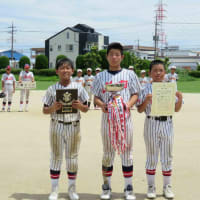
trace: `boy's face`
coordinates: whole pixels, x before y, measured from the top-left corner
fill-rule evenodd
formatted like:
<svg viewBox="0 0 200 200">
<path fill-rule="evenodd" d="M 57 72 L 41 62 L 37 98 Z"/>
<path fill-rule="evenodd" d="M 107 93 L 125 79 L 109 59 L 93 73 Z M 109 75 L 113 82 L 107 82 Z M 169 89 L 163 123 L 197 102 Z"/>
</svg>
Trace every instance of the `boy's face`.
<svg viewBox="0 0 200 200">
<path fill-rule="evenodd" d="M 176 70 L 177 69 L 171 69 L 171 73 L 174 74 Z"/>
<path fill-rule="evenodd" d="M 155 64 L 157 65 L 153 65 L 151 70 L 150 73 L 151 78 L 152 76 L 153 82 L 162 82 L 164 80 L 165 72 L 164 66 L 161 64 Z"/>
<path fill-rule="evenodd" d="M 9 74 L 11 73 L 11 69 L 6 69 L 6 73 Z"/>
<path fill-rule="evenodd" d="M 89 71 L 88 69 L 87 74 L 89 77 L 92 73 L 92 71 L 90 70 Z"/>
<path fill-rule="evenodd" d="M 82 72 L 78 71 L 80 72 L 77 72 L 77 76 L 80 77 L 82 76 Z"/>
<path fill-rule="evenodd" d="M 74 70 L 72 68 L 69 64 L 65 63 L 63 65 L 59 66 L 57 70 L 56 69 L 56 74 L 58 75 L 60 80 L 70 80 L 70 78 L 72 75 Z"/>
<path fill-rule="evenodd" d="M 124 57 L 121 53 L 119 49 L 111 49 L 108 54 L 107 57 L 108 62 L 110 66 L 115 67 L 115 66 L 118 67 L 122 61 Z"/>
<path fill-rule="evenodd" d="M 145 77 L 145 73 L 141 73 L 141 77 L 144 78 Z"/>
</svg>

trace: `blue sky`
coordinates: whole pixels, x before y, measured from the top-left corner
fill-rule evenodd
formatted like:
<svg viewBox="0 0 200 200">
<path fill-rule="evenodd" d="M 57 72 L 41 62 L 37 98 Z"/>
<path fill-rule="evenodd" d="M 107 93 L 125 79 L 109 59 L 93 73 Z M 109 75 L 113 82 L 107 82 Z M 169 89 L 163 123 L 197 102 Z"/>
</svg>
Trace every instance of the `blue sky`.
<svg viewBox="0 0 200 200">
<path fill-rule="evenodd" d="M 10 43 L 9 39 L 10 35 L 6 32 L 13 21 L 17 31 L 15 35 L 15 41 L 14 45 L 15 49 L 20 49 L 27 53 L 31 47 L 44 47 L 44 40 L 63 29 L 69 26 L 73 26 L 78 23 L 83 23 L 93 27 L 99 32 L 109 36 L 111 41 L 118 41 L 125 45 L 136 45 L 139 38 L 140 44 L 141 45 L 153 46 L 152 38 L 154 33 L 154 20 L 156 5 L 159 0 L 102 0 L 100 1 L 90 0 L 23 0 L 8 0 L 6 1 L 0 0 L 1 5 L 0 10 L 0 49 L 10 49 Z M 192 23 L 199 23 L 199 24 L 164 24 L 164 28 L 167 35 L 167 40 L 169 45 L 179 45 L 183 48 L 200 48 L 200 13 L 200 0 L 162 0 L 165 4 L 166 16 L 165 22 Z M 40 31 L 38 32 L 21 32 L 23 31 Z"/>
</svg>

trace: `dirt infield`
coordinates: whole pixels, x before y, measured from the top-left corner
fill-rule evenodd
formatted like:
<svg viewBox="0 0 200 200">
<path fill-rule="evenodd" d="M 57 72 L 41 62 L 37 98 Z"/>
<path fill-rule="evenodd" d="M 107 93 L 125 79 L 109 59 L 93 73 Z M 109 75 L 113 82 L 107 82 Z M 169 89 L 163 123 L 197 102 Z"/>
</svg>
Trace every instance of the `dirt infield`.
<svg viewBox="0 0 200 200">
<path fill-rule="evenodd" d="M 18 112 L 19 106 L 19 90 L 14 96 L 12 112 L 0 112 L 0 121 L 1 125 L 0 138 L 0 200 L 47 200 L 50 189 L 49 170 L 49 137 L 48 133 L 49 129 L 49 116 L 42 115 L 42 97 L 45 91 L 31 91 L 31 102 L 29 112 Z M 177 200 L 195 200 L 200 199 L 199 185 L 200 177 L 200 122 L 199 118 L 200 114 L 200 94 L 184 94 L 184 98 L 185 102 L 181 111 L 174 116 L 175 136 L 174 151 L 173 174 L 172 183 L 174 192 Z M 82 200 L 88 200 L 99 199 L 102 184 L 101 169 L 102 147 L 100 133 L 100 125 L 101 111 L 97 110 L 90 110 L 87 114 L 82 114 L 81 127 L 81 131 L 82 139 L 79 157 L 79 169 L 77 183 L 77 190 Z M 133 110 L 132 115 L 134 122 L 134 177 L 133 182 L 137 200 L 142 200 L 146 198 L 146 191 L 147 187 L 144 167 L 145 161 L 145 148 L 143 138 L 143 134 L 144 114 L 140 114 Z M 124 182 L 121 170 L 121 162 L 118 155 L 116 157 L 112 182 L 113 199 L 123 199 L 123 188 Z M 65 169 L 65 162 L 64 159 L 60 183 L 60 192 L 59 199 L 67 199 L 67 177 Z M 156 183 L 158 199 L 164 199 L 162 196 L 162 178 L 159 162 L 156 178 Z"/>
</svg>

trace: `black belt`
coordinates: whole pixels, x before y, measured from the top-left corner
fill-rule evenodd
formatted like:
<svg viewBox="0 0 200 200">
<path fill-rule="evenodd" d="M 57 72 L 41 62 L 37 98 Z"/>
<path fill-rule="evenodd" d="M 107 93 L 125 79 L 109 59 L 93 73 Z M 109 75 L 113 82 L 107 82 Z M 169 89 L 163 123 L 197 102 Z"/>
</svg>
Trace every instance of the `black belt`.
<svg viewBox="0 0 200 200">
<path fill-rule="evenodd" d="M 65 125 L 71 125 L 71 124 L 75 125 L 80 122 L 79 120 L 71 122 L 64 122 L 60 120 L 51 119 L 53 120 L 51 121 L 53 121 L 64 124 Z"/>
<path fill-rule="evenodd" d="M 147 118 L 156 120 L 161 121 L 167 121 L 169 118 L 172 119 L 172 116 L 158 116 L 160 117 L 147 116 Z"/>
</svg>

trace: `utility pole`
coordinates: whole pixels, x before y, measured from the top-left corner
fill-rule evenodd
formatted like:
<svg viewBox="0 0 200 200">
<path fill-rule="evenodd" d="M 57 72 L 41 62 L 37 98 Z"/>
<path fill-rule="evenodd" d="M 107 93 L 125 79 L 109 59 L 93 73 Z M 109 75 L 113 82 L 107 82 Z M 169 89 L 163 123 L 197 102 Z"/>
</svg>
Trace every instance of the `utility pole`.
<svg viewBox="0 0 200 200">
<path fill-rule="evenodd" d="M 11 34 L 11 62 L 13 60 L 13 56 L 14 46 L 14 33 L 16 32 L 16 28 L 15 30 L 16 27 L 13 25 L 13 21 L 12 24 L 12 26 L 7 28 L 11 29 L 12 30 L 7 32 Z"/>
<path fill-rule="evenodd" d="M 154 58 L 155 60 L 158 55 L 157 54 L 158 43 L 159 39 L 158 32 L 158 21 L 157 16 L 156 14 L 155 28 L 155 34 L 153 38 L 154 42 Z"/>
</svg>

